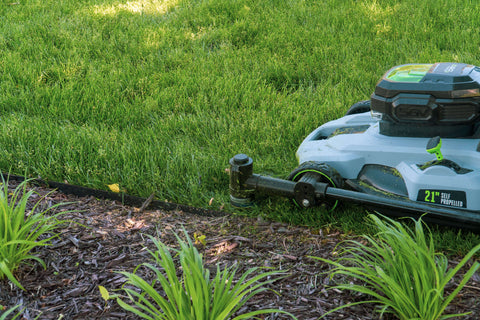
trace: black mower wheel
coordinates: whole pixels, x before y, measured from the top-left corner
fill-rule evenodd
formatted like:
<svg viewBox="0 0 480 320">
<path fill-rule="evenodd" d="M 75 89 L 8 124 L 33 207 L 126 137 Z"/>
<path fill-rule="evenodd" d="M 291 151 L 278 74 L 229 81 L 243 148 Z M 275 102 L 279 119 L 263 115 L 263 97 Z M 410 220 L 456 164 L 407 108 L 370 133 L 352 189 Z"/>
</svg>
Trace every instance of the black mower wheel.
<svg viewBox="0 0 480 320">
<path fill-rule="evenodd" d="M 336 188 L 344 188 L 344 180 L 337 170 L 327 164 L 313 161 L 309 161 L 303 163 L 289 174 L 287 178 L 288 180 L 296 182 L 300 180 L 306 173 L 312 173 L 318 176 L 317 181 L 326 183 L 330 186 Z M 339 201 L 337 200 L 329 200 L 325 199 L 320 203 L 314 203 L 314 205 L 319 206 L 323 206 L 330 211 L 334 210 L 337 206 Z M 292 201 L 298 206 L 304 208 L 310 207 L 311 204 L 305 205 L 302 203 L 298 203 L 294 200 Z"/>
<path fill-rule="evenodd" d="M 346 115 L 350 115 L 362 113 L 371 111 L 371 107 L 370 100 L 363 100 L 365 101 L 361 101 L 354 104 L 349 108 L 345 114 Z"/>
</svg>

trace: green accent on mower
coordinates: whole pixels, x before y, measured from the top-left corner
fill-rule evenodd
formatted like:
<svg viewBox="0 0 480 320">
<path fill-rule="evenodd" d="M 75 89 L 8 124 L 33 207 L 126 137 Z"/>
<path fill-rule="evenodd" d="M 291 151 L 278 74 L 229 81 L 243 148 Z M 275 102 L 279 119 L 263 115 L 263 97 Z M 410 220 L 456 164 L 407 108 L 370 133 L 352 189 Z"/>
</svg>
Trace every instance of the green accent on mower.
<svg viewBox="0 0 480 320">
<path fill-rule="evenodd" d="M 392 69 L 386 74 L 385 79 L 392 81 L 399 82 L 417 82 L 417 83 L 421 81 L 428 71 L 434 64 L 412 64 L 410 65 L 405 65 L 396 67 Z"/>
<path fill-rule="evenodd" d="M 440 137 L 438 136 L 431 138 L 427 144 L 426 149 L 428 153 L 436 155 L 437 161 L 440 161 L 444 159 L 444 158 L 441 152 L 442 141 Z"/>
</svg>

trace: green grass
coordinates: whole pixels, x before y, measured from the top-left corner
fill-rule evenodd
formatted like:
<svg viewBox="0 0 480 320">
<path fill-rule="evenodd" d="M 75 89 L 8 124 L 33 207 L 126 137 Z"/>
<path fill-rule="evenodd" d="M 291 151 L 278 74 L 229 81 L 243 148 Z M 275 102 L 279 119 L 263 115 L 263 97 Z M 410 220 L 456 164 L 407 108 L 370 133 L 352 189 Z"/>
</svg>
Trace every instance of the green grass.
<svg viewBox="0 0 480 320">
<path fill-rule="evenodd" d="M 242 151 L 255 159 L 255 171 L 284 177 L 296 167 L 295 150 L 305 136 L 319 125 L 343 114 L 351 104 L 369 97 L 382 74 L 393 65 L 415 62 L 458 61 L 480 65 L 477 37 L 479 8 L 475 2 L 453 0 L 399 1 L 213 0 L 103 0 L 26 0 L 17 2 L 2 0 L 0 7 L 0 170 L 105 189 L 107 184 L 117 183 L 130 194 L 147 196 L 154 192 L 159 199 L 206 207 L 212 197 L 212 209 L 228 206 L 228 177 L 225 173 L 229 158 Z M 265 203 L 260 213 L 299 224 L 318 223 L 316 215 L 293 210 L 282 203 Z M 344 218 L 341 213 L 319 218 L 324 223 L 361 229 L 355 218 Z M 347 210 L 346 216 L 364 214 L 355 208 Z"/>
</svg>

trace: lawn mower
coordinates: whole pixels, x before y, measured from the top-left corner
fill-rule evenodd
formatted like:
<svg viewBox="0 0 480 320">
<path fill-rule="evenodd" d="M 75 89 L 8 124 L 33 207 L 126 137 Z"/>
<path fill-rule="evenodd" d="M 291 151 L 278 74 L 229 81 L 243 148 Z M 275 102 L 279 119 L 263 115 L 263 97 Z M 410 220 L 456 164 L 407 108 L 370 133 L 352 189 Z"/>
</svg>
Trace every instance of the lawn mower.
<svg viewBox="0 0 480 320">
<path fill-rule="evenodd" d="M 359 102 L 351 106 L 343 117 L 323 124 L 308 135 L 299 147 L 296 154 L 299 164 L 285 180 L 253 173 L 253 160 L 245 154 L 238 154 L 230 159 L 230 198 L 233 206 L 243 207 L 252 205 L 256 194 L 277 195 L 291 198 L 298 206 L 306 208 L 321 205 L 333 210 L 340 200 L 363 204 L 370 208 L 390 215 L 405 216 L 425 215 L 425 219 L 438 223 L 472 228 L 480 231 L 480 67 L 461 63 L 437 63 L 432 64 L 409 64 L 397 66 L 391 69 L 381 78 L 369 100 Z"/>
</svg>

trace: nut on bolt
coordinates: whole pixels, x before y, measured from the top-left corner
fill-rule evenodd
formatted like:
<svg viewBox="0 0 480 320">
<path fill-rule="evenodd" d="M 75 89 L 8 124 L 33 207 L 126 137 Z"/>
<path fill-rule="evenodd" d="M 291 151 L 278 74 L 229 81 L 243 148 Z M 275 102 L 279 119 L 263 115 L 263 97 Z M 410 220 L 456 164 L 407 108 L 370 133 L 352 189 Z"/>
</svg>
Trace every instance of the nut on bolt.
<svg viewBox="0 0 480 320">
<path fill-rule="evenodd" d="M 306 208 L 310 206 L 310 201 L 307 199 L 303 199 L 302 203 L 303 207 L 304 207 Z"/>
</svg>

